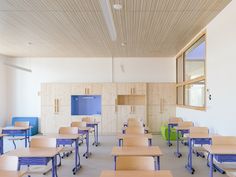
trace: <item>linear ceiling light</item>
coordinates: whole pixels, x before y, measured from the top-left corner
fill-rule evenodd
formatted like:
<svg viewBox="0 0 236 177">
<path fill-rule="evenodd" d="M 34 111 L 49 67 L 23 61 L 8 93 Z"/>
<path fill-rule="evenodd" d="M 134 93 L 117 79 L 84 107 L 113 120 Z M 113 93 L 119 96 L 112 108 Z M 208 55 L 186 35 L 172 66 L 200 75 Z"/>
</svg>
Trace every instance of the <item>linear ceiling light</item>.
<svg viewBox="0 0 236 177">
<path fill-rule="evenodd" d="M 4 63 L 5 65 L 10 67 L 13 68 L 17 69 L 28 72 L 32 72 L 32 70 L 27 68 L 26 68 L 16 65 L 8 63 Z"/>
<path fill-rule="evenodd" d="M 116 41 L 117 37 L 117 34 L 116 29 L 114 23 L 113 17 L 111 9 L 110 2 L 109 0 L 99 0 L 102 10 L 103 16 L 105 20 L 110 36 L 110 37 L 112 41 Z"/>
</svg>

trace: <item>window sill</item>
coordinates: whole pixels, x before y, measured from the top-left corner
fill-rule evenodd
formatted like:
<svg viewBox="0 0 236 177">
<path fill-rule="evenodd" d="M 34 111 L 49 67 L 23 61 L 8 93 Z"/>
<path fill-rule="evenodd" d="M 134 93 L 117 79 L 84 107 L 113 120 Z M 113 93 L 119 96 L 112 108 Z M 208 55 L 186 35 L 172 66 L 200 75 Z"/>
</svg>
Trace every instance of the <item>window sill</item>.
<svg viewBox="0 0 236 177">
<path fill-rule="evenodd" d="M 177 105 L 177 107 L 189 109 L 197 110 L 202 111 L 206 111 L 206 107 L 199 107 L 193 106 L 181 105 Z"/>
</svg>

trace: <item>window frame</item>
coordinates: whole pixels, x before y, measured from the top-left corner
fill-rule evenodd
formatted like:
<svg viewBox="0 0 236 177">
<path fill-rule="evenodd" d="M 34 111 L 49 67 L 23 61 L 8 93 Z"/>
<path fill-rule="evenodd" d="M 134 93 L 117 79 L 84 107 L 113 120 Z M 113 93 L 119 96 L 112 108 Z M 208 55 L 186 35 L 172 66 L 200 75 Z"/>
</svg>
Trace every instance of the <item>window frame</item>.
<svg viewBox="0 0 236 177">
<path fill-rule="evenodd" d="M 176 104 L 179 108 L 180 107 L 197 110 L 205 111 L 206 109 L 206 99 L 207 101 L 206 95 L 207 91 L 206 82 L 206 59 L 207 61 L 206 54 L 206 47 L 207 43 L 206 39 L 206 31 L 203 32 L 195 37 L 182 51 L 180 51 L 176 57 Z M 204 40 L 205 42 L 205 51 L 204 70 L 204 75 L 190 80 L 185 81 L 185 53 L 199 41 L 203 38 L 205 38 Z M 204 106 L 196 106 L 186 105 L 185 102 L 185 87 L 186 85 L 190 85 L 201 81 L 204 81 L 205 83 L 204 96 Z M 178 76 L 179 72 L 178 60 L 181 56 L 183 60 L 183 67 L 182 65 L 183 71 L 179 73 L 182 73 L 183 77 L 183 82 L 178 82 L 179 74 Z M 183 104 L 179 104 L 179 98 L 178 89 L 179 87 L 183 87 L 182 99 L 181 97 L 181 99 Z"/>
</svg>

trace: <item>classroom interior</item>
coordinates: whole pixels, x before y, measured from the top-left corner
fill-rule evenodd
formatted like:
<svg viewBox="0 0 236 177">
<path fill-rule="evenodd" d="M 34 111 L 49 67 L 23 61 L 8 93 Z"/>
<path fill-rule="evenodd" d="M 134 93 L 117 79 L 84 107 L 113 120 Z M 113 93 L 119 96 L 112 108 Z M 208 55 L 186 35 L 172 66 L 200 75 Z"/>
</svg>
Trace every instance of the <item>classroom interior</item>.
<svg viewBox="0 0 236 177">
<path fill-rule="evenodd" d="M 77 176 L 86 177 L 202 177 L 236 177 L 236 139 L 235 118 L 236 82 L 234 78 L 236 74 L 236 0 L 0 0 L 0 145 L 0 177 L 39 177 L 46 176 L 58 177 L 62 176 L 69 177 Z"/>
</svg>

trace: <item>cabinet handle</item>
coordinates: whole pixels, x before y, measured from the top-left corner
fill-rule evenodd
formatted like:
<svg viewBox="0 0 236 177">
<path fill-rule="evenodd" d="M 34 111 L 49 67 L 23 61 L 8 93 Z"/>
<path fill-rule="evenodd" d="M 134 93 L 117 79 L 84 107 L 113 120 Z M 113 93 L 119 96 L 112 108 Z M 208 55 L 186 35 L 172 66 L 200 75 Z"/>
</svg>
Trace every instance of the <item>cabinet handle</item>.
<svg viewBox="0 0 236 177">
<path fill-rule="evenodd" d="M 57 113 L 59 113 L 59 99 L 57 99 Z"/>
<path fill-rule="evenodd" d="M 131 92 L 131 96 L 132 94 L 132 88 L 130 90 Z"/>
<path fill-rule="evenodd" d="M 135 94 L 135 88 L 133 88 L 133 94 Z"/>
<path fill-rule="evenodd" d="M 91 93 L 90 92 L 90 89 L 88 87 L 87 89 L 87 94 Z"/>
<path fill-rule="evenodd" d="M 54 112 L 55 114 L 57 110 L 56 106 L 57 102 L 56 104 L 56 99 L 54 99 Z"/>
<path fill-rule="evenodd" d="M 86 94 L 86 87 L 85 89 L 84 94 Z"/>
</svg>

